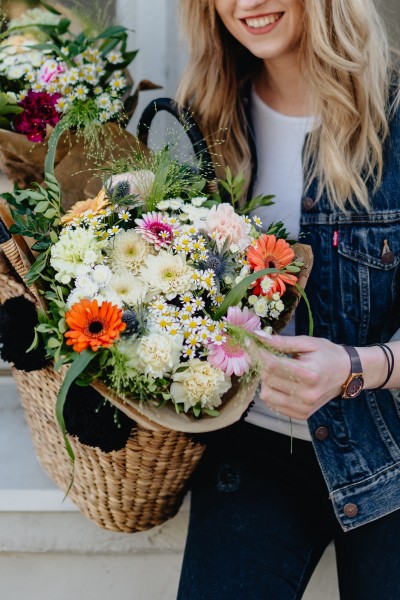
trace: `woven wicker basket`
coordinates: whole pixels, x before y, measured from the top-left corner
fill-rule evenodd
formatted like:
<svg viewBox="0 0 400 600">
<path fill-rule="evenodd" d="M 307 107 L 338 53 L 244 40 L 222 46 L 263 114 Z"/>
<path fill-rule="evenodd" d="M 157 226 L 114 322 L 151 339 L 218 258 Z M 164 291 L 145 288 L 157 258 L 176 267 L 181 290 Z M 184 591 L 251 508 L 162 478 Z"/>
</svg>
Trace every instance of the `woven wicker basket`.
<svg viewBox="0 0 400 600">
<path fill-rule="evenodd" d="M 122 532 L 142 531 L 162 523 L 177 513 L 187 488 L 187 482 L 202 456 L 204 446 L 196 443 L 186 434 L 153 425 L 152 430 L 138 424 L 133 430 L 125 448 L 119 451 L 105 453 L 98 449 L 81 444 L 77 438 L 69 437 L 75 456 L 75 477 L 69 496 L 85 516 L 105 529 Z M 72 467 L 55 415 L 55 403 L 65 372 L 55 373 L 52 366 L 42 370 L 28 373 L 14 369 L 13 373 L 32 438 L 37 458 L 48 475 L 66 493 L 71 480 Z M 0 302 L 4 302 L 7 298 L 29 294 L 23 284 L 6 272 L 6 264 L 0 255 Z"/>
</svg>

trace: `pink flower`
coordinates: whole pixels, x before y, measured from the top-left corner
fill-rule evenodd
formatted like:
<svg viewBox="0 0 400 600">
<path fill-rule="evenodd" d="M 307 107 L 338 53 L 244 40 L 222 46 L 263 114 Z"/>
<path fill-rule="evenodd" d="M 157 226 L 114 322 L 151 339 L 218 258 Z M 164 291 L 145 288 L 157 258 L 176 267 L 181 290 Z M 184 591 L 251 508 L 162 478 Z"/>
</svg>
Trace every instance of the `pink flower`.
<svg viewBox="0 0 400 600">
<path fill-rule="evenodd" d="M 66 72 L 66 67 L 65 63 L 57 61 L 53 59 L 47 59 L 41 67 L 38 73 L 37 77 L 37 81 L 42 84 L 46 84 L 51 82 L 60 74 Z"/>
<path fill-rule="evenodd" d="M 252 311 L 246 307 L 241 309 L 236 306 L 234 307 L 229 307 L 227 312 L 226 321 L 244 329 L 250 332 L 255 332 L 261 328 L 261 322 L 259 317 Z"/>
<path fill-rule="evenodd" d="M 25 111 L 17 115 L 14 121 L 14 127 L 16 132 L 26 135 L 29 141 L 36 142 L 40 142 L 44 141 L 46 134 L 46 128 L 47 124 L 54 127 L 60 119 L 60 114 L 55 110 L 55 105 L 60 97 L 60 94 L 49 94 L 45 92 L 33 92 L 31 89 L 26 96 L 19 104 Z"/>
<path fill-rule="evenodd" d="M 176 228 L 165 221 L 161 213 L 151 212 L 142 216 L 142 219 L 136 219 L 135 222 L 138 226 L 137 231 L 142 234 L 147 241 L 154 245 L 157 250 L 161 248 L 168 248 L 171 244 L 173 240 Z"/>
<path fill-rule="evenodd" d="M 230 377 L 233 373 L 239 377 L 248 371 L 251 365 L 251 360 L 250 356 L 239 342 L 230 337 L 228 337 L 226 341 L 220 345 L 212 344 L 208 345 L 208 355 L 207 360 L 214 368 L 218 368 Z"/>
<path fill-rule="evenodd" d="M 250 356 L 242 344 L 232 337 L 228 335 L 226 341 L 218 345 L 212 343 L 208 345 L 208 361 L 213 367 L 218 368 L 226 374 L 230 376 L 234 374 L 239 377 L 248 371 L 252 362 Z M 238 307 L 229 307 L 225 321 L 250 332 L 256 332 L 261 329 L 261 322 L 259 317 L 245 306 L 242 310 Z"/>
<path fill-rule="evenodd" d="M 220 251 L 226 242 L 228 250 L 232 244 L 237 244 L 242 252 L 251 244 L 251 238 L 248 234 L 248 226 L 243 216 L 236 214 L 232 206 L 226 203 L 222 203 L 217 207 L 213 206 L 209 212 L 205 222 L 205 230 L 216 242 L 217 246 Z"/>
</svg>

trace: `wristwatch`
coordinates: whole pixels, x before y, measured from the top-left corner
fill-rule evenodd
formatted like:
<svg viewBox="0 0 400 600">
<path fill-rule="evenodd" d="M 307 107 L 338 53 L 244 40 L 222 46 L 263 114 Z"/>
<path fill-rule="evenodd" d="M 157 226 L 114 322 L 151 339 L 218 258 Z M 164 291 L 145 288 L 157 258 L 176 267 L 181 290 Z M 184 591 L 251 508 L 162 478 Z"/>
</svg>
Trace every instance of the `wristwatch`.
<svg viewBox="0 0 400 600">
<path fill-rule="evenodd" d="M 360 358 L 358 353 L 354 347 L 343 345 L 343 347 L 349 355 L 351 363 L 351 368 L 350 373 L 342 387 L 343 391 L 342 398 L 346 399 L 350 398 L 351 399 L 356 398 L 360 394 L 363 389 L 364 385 L 363 372 Z"/>
</svg>

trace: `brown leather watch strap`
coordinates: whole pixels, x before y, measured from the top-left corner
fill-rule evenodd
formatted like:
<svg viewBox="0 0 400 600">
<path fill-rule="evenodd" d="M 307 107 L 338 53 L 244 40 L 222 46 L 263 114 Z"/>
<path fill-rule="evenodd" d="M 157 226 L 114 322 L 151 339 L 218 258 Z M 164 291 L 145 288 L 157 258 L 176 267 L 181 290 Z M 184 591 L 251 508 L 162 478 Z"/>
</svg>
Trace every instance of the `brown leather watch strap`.
<svg viewBox="0 0 400 600">
<path fill-rule="evenodd" d="M 351 373 L 361 374 L 363 371 L 360 358 L 358 353 L 356 349 L 352 346 L 343 345 L 343 348 L 346 350 L 349 355 L 351 363 Z"/>
</svg>

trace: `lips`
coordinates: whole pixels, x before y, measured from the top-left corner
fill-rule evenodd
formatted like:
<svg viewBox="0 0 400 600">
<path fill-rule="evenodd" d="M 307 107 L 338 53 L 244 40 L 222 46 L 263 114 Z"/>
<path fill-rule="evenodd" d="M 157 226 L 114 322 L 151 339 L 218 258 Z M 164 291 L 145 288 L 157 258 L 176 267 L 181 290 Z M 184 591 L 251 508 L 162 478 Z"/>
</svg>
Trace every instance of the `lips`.
<svg viewBox="0 0 400 600">
<path fill-rule="evenodd" d="M 279 22 L 285 13 L 283 12 L 278 12 L 274 13 L 270 13 L 265 15 L 260 15 L 248 17 L 240 19 L 243 24 L 248 31 L 252 33 L 264 33 L 269 31 L 273 29 L 275 25 Z"/>
</svg>

